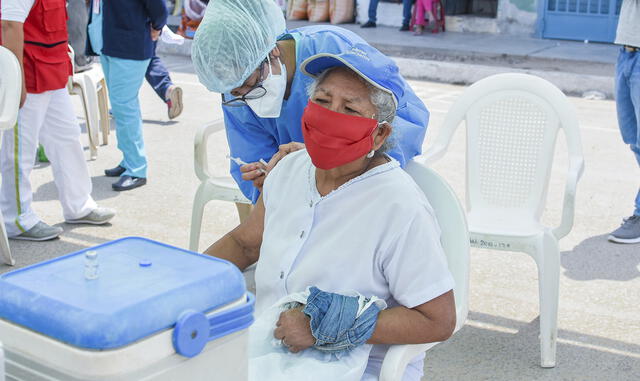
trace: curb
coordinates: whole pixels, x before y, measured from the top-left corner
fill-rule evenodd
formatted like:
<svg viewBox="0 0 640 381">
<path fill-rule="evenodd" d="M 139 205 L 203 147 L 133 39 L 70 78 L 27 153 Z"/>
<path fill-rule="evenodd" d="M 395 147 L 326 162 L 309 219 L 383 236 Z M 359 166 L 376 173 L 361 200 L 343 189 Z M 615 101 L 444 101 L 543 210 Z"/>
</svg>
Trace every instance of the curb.
<svg viewBox="0 0 640 381">
<path fill-rule="evenodd" d="M 492 66 L 473 63 L 466 63 L 425 59 L 405 58 L 391 56 L 396 62 L 402 75 L 407 79 L 430 81 L 460 85 L 469 85 L 489 76 L 496 74 L 508 72 L 524 73 L 538 76 L 547 80 L 556 86 L 567 95 L 582 97 L 585 93 L 595 91 L 604 95 L 608 99 L 613 99 L 614 89 L 614 72 L 609 76 L 592 75 L 558 71 L 513 68 L 505 66 Z M 158 43 L 157 52 L 163 54 L 190 56 L 192 40 L 187 40 L 181 45 L 174 45 L 163 43 Z"/>
<path fill-rule="evenodd" d="M 613 99 L 614 89 L 614 75 L 606 76 L 588 75 L 564 72 L 512 68 L 506 67 L 459 63 L 393 57 L 397 64 L 402 75 L 407 79 L 422 80 L 463 85 L 469 85 L 489 76 L 507 72 L 523 73 L 538 76 L 547 80 L 556 86 L 567 95 L 580 97 L 589 92 L 595 91 L 603 94 L 606 99 Z"/>
</svg>

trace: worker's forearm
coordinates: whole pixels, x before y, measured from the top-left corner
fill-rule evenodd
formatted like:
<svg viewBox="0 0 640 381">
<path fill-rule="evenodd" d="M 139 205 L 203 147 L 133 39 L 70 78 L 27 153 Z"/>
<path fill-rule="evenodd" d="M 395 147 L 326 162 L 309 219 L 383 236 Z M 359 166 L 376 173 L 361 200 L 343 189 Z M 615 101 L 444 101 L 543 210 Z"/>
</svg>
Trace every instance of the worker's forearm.
<svg viewBox="0 0 640 381">
<path fill-rule="evenodd" d="M 233 263 L 242 271 L 255 262 L 258 254 L 255 249 L 246 248 L 234 238 L 233 232 L 228 233 L 209 247 L 204 253 L 219 258 L 227 260 Z"/>
<path fill-rule="evenodd" d="M 21 68 L 22 84 L 23 90 L 24 92 L 25 85 L 23 63 L 24 34 L 23 23 L 14 21 L 6 21 L 1 21 L 2 37 L 2 46 L 12 51 L 17 58 Z"/>
</svg>

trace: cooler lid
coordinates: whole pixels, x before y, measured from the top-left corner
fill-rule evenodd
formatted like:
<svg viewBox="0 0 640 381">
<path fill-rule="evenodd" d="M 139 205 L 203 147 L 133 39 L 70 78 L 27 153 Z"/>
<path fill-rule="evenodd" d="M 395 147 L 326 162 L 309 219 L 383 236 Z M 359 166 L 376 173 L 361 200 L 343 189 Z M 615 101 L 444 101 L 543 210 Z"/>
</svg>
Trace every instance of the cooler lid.
<svg viewBox="0 0 640 381">
<path fill-rule="evenodd" d="M 184 310 L 195 310 L 205 313 L 242 298 L 246 291 L 243 277 L 237 267 L 227 261 L 181 249 L 140 237 L 128 237 L 83 250 L 51 260 L 0 275 L 0 317 L 74 346 L 93 349 L 111 349 L 127 345 L 155 333 L 172 327 Z M 98 278 L 91 280 L 84 279 L 85 253 L 88 249 L 98 252 Z"/>
</svg>

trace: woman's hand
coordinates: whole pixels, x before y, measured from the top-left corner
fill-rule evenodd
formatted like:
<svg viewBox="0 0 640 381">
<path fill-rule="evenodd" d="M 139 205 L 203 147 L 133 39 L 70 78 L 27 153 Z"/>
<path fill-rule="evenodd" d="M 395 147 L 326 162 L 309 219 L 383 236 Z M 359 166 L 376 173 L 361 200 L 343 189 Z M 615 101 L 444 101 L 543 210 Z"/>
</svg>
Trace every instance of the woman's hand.
<svg viewBox="0 0 640 381">
<path fill-rule="evenodd" d="M 296 353 L 306 349 L 314 345 L 316 341 L 311 332 L 310 322 L 310 318 L 302 312 L 302 307 L 292 309 L 282 312 L 276 324 L 276 328 L 274 332 L 274 337 L 277 339 L 282 340 L 282 342 L 288 349 L 291 353 Z"/>
</svg>

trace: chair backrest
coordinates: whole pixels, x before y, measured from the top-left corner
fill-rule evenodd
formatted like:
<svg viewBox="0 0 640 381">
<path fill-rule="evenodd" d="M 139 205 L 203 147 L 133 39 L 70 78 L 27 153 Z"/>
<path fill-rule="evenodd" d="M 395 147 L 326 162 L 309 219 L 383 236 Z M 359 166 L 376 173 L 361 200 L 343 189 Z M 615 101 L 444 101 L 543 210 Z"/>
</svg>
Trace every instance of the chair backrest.
<svg viewBox="0 0 640 381">
<path fill-rule="evenodd" d="M 569 155 L 582 157 L 580 137 L 574 107 L 559 89 L 544 79 L 527 74 L 507 73 L 488 77 L 470 86 L 454 104 L 448 114 L 443 127 L 447 132 L 442 135 L 449 139 L 460 123 L 465 119 L 467 130 L 467 206 L 469 212 L 477 209 L 490 211 L 495 214 L 516 212 L 538 221 L 543 212 L 558 131 L 562 128 L 566 138 Z"/>
<path fill-rule="evenodd" d="M 411 176 L 425 194 L 433 208 L 442 232 L 441 241 L 448 263 L 449 269 L 455 281 L 454 296 L 455 295 L 457 323 L 456 330 L 464 325 L 468 312 L 469 276 L 469 257 L 470 249 L 468 228 L 465 213 L 455 193 L 442 177 L 430 168 L 421 163 L 410 161 L 405 168 L 406 172 Z"/>
<path fill-rule="evenodd" d="M 14 54 L 9 50 L 4 47 L 0 46 L 0 130 L 13 128 L 17 120 L 22 87 L 22 76 L 19 62 Z"/>
</svg>

